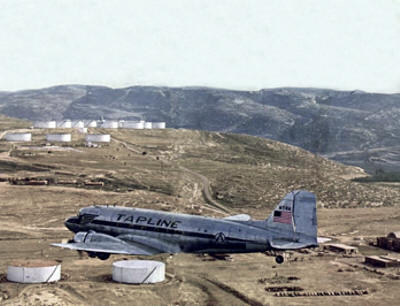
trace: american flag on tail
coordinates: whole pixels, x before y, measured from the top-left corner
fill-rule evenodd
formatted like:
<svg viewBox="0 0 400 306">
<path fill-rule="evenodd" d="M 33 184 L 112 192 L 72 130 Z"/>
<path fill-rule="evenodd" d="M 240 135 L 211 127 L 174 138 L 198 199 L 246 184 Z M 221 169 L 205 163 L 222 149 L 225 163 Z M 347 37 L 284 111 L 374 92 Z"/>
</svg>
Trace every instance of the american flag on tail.
<svg viewBox="0 0 400 306">
<path fill-rule="evenodd" d="M 273 222 L 277 222 L 281 223 L 290 224 L 292 223 L 292 212 L 290 211 L 274 211 Z"/>
</svg>

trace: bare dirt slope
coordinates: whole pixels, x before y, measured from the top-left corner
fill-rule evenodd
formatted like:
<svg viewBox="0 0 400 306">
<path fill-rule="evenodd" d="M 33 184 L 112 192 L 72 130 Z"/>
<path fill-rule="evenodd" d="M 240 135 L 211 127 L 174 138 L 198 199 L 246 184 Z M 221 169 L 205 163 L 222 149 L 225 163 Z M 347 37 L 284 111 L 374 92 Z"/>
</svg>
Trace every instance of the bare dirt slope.
<svg viewBox="0 0 400 306">
<path fill-rule="evenodd" d="M 111 131 L 113 142 L 99 148 L 88 148 L 83 145 L 83 136 L 74 132 L 71 145 L 58 147 L 48 146 L 43 148 L 45 131 L 33 131 L 34 143 L 30 145 L 10 144 L 0 141 L 0 150 L 4 156 L 0 161 L 0 228 L 0 298 L 3 305 L 210 305 L 304 305 L 325 303 L 331 305 L 353 304 L 358 305 L 396 304 L 400 296 L 397 269 L 365 270 L 360 256 L 348 258 L 328 252 L 292 253 L 283 265 L 275 265 L 273 258 L 262 254 L 249 254 L 233 255 L 233 261 L 216 261 L 209 257 L 188 254 L 151 256 L 167 263 L 167 280 L 162 284 L 133 286 L 110 282 L 111 264 L 114 260 L 133 257 L 113 256 L 108 261 L 99 261 L 71 251 L 50 247 L 50 243 L 72 238 L 63 225 L 63 219 L 75 214 L 82 207 L 93 204 L 115 204 L 132 207 L 141 207 L 220 217 L 235 213 L 245 212 L 256 218 L 265 218 L 283 195 L 293 189 L 302 188 L 315 192 L 319 199 L 319 233 L 353 245 L 360 245 L 360 250 L 367 254 L 382 254 L 381 250 L 366 245 L 369 238 L 400 230 L 399 189 L 390 185 L 353 183 L 349 178 L 363 174 L 362 170 L 334 163 L 299 149 L 284 144 L 247 136 L 169 129 L 157 131 Z M 56 284 L 40 285 L 20 285 L 7 282 L 5 276 L 7 263 L 17 259 L 62 259 L 62 280 Z M 342 292 L 350 290 L 366 290 L 367 294 L 356 296 L 277 297 L 275 293 L 290 292 Z M 26 179 L 47 180 L 48 185 L 31 186 L 21 184 Z M 104 182 L 103 186 L 84 185 L 89 182 Z M 98 134 L 106 130 L 91 130 Z M 10 185 L 9 179 L 19 183 Z"/>
</svg>

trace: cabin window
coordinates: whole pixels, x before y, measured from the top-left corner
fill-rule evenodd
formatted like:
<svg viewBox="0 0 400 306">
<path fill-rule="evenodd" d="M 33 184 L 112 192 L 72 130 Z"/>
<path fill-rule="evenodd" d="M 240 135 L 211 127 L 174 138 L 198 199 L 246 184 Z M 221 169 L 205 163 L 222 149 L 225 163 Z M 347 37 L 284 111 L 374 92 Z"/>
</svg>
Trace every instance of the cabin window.
<svg viewBox="0 0 400 306">
<path fill-rule="evenodd" d="M 79 217 L 80 221 L 80 224 L 87 224 L 91 222 L 94 218 L 98 216 L 99 215 L 91 214 L 84 214 Z"/>
<path fill-rule="evenodd" d="M 281 211 L 274 211 L 274 217 L 280 217 L 281 215 Z"/>
</svg>

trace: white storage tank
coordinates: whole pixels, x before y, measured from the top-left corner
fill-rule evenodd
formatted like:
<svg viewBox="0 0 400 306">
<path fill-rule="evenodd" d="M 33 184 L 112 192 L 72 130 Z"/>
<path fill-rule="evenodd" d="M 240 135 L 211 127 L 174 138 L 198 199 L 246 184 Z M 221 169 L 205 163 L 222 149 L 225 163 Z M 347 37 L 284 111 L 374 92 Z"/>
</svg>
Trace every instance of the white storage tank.
<svg viewBox="0 0 400 306">
<path fill-rule="evenodd" d="M 119 126 L 119 122 L 117 121 L 104 121 L 101 126 L 101 128 L 106 128 L 117 129 Z"/>
<path fill-rule="evenodd" d="M 152 129 L 152 122 L 145 122 L 144 124 L 144 128 L 147 129 Z"/>
<path fill-rule="evenodd" d="M 85 122 L 85 126 L 88 128 L 93 128 L 97 127 L 97 121 L 95 120 L 88 120 Z"/>
<path fill-rule="evenodd" d="M 7 280 L 14 282 L 23 283 L 42 283 L 55 282 L 61 279 L 61 263 L 56 261 L 42 260 L 26 260 L 24 261 L 14 261 L 8 265 L 7 274 Z"/>
<path fill-rule="evenodd" d="M 72 127 L 75 128 L 83 128 L 84 126 L 84 122 L 79 120 L 76 120 L 72 121 Z"/>
<path fill-rule="evenodd" d="M 108 134 L 90 134 L 86 135 L 86 142 L 95 142 L 93 143 L 100 142 L 109 143 L 111 139 L 110 135 Z"/>
<path fill-rule="evenodd" d="M 124 260 L 122 261 L 118 261 L 113 263 L 112 275 L 112 279 L 117 282 L 123 283 L 140 284 L 154 283 L 161 282 L 165 280 L 165 264 L 161 262 L 157 261 L 147 260 Z"/>
<path fill-rule="evenodd" d="M 71 120 L 65 120 L 61 121 L 57 121 L 56 124 L 57 128 L 70 128 L 72 127 L 72 123 Z"/>
<path fill-rule="evenodd" d="M 47 134 L 46 136 L 46 140 L 49 142 L 71 142 L 71 134 Z"/>
<path fill-rule="evenodd" d="M 131 129 L 144 129 L 144 122 L 132 121 L 125 121 L 122 126 L 122 128 Z"/>
<path fill-rule="evenodd" d="M 86 134 L 87 132 L 87 128 L 86 127 L 84 128 L 79 128 L 78 131 L 79 133 Z"/>
<path fill-rule="evenodd" d="M 166 123 L 164 122 L 153 122 L 152 124 L 152 128 L 155 129 L 165 129 L 166 127 Z"/>
<path fill-rule="evenodd" d="M 56 121 L 36 121 L 33 126 L 35 127 L 33 128 L 47 129 L 51 129 L 56 128 Z"/>
<path fill-rule="evenodd" d="M 11 134 L 6 134 L 5 137 L 6 141 L 19 142 L 30 142 L 32 137 L 31 133 L 9 133 Z"/>
</svg>

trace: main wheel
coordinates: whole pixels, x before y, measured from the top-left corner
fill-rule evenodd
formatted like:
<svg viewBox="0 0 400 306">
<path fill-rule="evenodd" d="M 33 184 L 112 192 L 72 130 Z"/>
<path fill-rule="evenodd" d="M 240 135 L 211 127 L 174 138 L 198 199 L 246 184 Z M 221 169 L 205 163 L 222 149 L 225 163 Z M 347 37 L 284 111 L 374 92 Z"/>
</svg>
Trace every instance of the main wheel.
<svg viewBox="0 0 400 306">
<path fill-rule="evenodd" d="M 277 255 L 275 258 L 276 263 L 281 264 L 284 262 L 284 257 L 281 255 Z"/>
<path fill-rule="evenodd" d="M 97 253 L 97 257 L 101 260 L 107 260 L 110 256 L 110 254 L 108 253 Z"/>
</svg>

